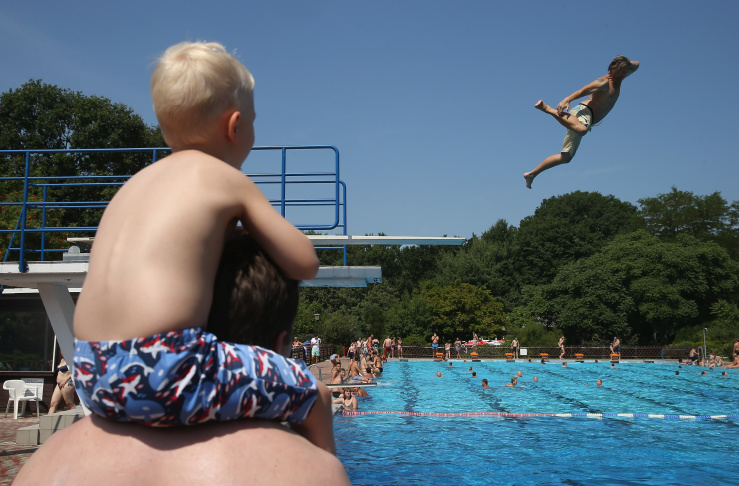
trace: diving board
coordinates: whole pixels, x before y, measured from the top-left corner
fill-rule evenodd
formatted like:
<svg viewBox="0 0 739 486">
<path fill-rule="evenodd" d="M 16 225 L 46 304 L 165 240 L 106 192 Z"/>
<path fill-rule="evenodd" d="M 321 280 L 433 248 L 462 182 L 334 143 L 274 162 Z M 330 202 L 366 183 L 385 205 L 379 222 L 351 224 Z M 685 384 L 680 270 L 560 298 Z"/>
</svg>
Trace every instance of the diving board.
<svg viewBox="0 0 739 486">
<path fill-rule="evenodd" d="M 405 246 L 426 245 L 461 245 L 465 242 L 465 238 L 459 237 L 420 237 L 398 236 L 362 236 L 340 235 L 307 235 L 315 246 L 326 245 L 401 245 Z"/>
<path fill-rule="evenodd" d="M 39 294 L 47 313 L 63 353 L 67 356 L 73 356 L 73 327 L 74 303 L 73 294 L 77 295 L 82 287 L 89 267 L 89 253 L 80 251 L 80 247 L 87 250 L 94 244 L 94 237 L 87 238 L 67 238 L 73 246 L 62 261 L 27 262 L 27 271 L 21 273 L 18 262 L 0 262 L 0 284 L 6 287 L 3 298 L 13 298 L 13 294 Z M 300 285 L 306 287 L 366 287 L 369 283 L 382 283 L 382 272 L 380 266 L 321 266 L 315 278 L 308 281 L 302 281 Z M 462 245 L 466 239 L 455 237 L 400 237 L 386 236 L 308 235 L 315 246 L 346 245 Z"/>
<path fill-rule="evenodd" d="M 306 235 L 315 246 L 330 245 L 400 245 L 404 246 L 427 245 L 461 245 L 465 242 L 465 238 L 459 237 L 424 237 L 402 236 L 363 236 L 341 235 Z M 90 248 L 94 242 L 94 237 L 79 237 L 77 238 L 67 238 L 68 242 L 86 249 Z"/>
<path fill-rule="evenodd" d="M 0 263 L 0 285 L 6 286 L 1 299 L 13 298 L 13 294 L 24 294 L 39 293 L 57 339 L 64 355 L 70 357 L 74 355 L 73 340 L 73 318 L 75 305 L 72 295 L 79 293 L 88 271 L 89 261 L 55 261 L 53 262 L 28 262 L 28 272 L 20 272 L 16 261 Z M 303 287 L 365 287 L 370 283 L 381 283 L 382 279 L 381 267 L 334 267 L 324 266 L 319 268 L 317 275 L 313 280 L 300 282 Z"/>
<path fill-rule="evenodd" d="M 38 289 L 39 284 L 55 284 L 63 286 L 69 289 L 78 289 L 82 287 L 90 262 L 77 261 L 63 262 L 56 261 L 54 262 L 28 262 L 28 272 L 19 272 L 17 262 L 10 262 L 0 263 L 0 285 L 22 289 Z M 316 276 L 313 280 L 300 282 L 302 286 L 311 287 L 365 287 L 370 283 L 382 283 L 381 266 L 320 266 Z"/>
</svg>

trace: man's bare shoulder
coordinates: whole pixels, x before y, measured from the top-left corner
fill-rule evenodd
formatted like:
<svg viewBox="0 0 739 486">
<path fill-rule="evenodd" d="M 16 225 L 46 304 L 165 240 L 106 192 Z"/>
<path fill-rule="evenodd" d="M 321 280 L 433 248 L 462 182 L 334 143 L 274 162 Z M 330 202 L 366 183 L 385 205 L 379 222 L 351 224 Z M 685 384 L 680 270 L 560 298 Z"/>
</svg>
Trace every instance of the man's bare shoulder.
<svg viewBox="0 0 739 486">
<path fill-rule="evenodd" d="M 591 83 L 591 87 L 592 86 L 596 87 L 599 90 L 607 90 L 609 85 L 610 79 L 608 75 L 605 75 L 598 78 Z"/>
<path fill-rule="evenodd" d="M 55 434 L 38 449 L 20 472 L 14 484 L 25 485 L 47 484 L 68 481 L 77 484 L 99 484 L 100 477 L 105 476 L 107 486 L 137 484 L 141 486 L 151 484 L 171 484 L 175 485 L 215 483 L 236 484 L 248 477 L 251 484 L 272 484 L 287 483 L 296 477 L 306 474 L 314 480 L 323 484 L 350 484 L 341 462 L 333 455 L 313 445 L 277 422 L 252 419 L 169 429 L 151 428 L 133 424 L 116 423 L 105 419 L 88 417 Z M 121 460 L 121 451 L 125 451 L 125 460 Z M 118 471 L 117 475 L 109 475 L 109 471 Z M 96 461 L 84 460 L 94 456 Z"/>
</svg>

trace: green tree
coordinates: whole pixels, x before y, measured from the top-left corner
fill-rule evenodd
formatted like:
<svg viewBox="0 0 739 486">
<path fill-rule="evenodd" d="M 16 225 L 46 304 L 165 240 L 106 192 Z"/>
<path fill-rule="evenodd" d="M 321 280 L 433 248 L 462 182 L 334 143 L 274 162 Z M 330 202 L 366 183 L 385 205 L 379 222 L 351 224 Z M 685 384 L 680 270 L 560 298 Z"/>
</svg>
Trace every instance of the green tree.
<svg viewBox="0 0 739 486">
<path fill-rule="evenodd" d="M 733 261 L 724 250 L 714 243 L 700 242 L 690 236 L 681 236 L 673 243 L 663 241 L 642 231 L 620 236 L 599 254 L 571 264 L 561 270 L 552 283 L 526 289 L 529 311 L 543 322 L 559 327 L 574 342 L 590 341 L 613 335 L 628 337 L 631 333 L 642 344 L 665 344 L 671 342 L 680 327 L 704 324 L 710 317 L 711 305 L 719 299 L 734 295 L 739 285 L 739 264 Z"/>
<path fill-rule="evenodd" d="M 130 108 L 102 97 L 85 95 L 44 83 L 40 80 L 30 80 L 18 89 L 0 94 L 0 150 L 77 149 L 163 147 L 164 141 L 158 127 L 149 127 Z M 37 177 L 57 177 L 99 175 L 131 175 L 151 162 L 151 155 L 123 152 L 114 153 L 34 154 L 29 161 L 30 175 Z M 116 187 L 85 187 L 67 186 L 49 189 L 48 200 L 59 201 L 108 201 L 116 191 Z M 96 226 L 102 211 L 98 207 L 67 211 L 60 216 L 61 226 Z M 0 177 L 23 177 L 26 161 L 24 155 L 0 154 L 2 162 Z M 23 190 L 22 181 L 0 181 L 0 195 Z"/>
<path fill-rule="evenodd" d="M 0 201 L 9 204 L 0 206 L 0 229 L 18 229 L 21 224 L 21 207 L 19 203 L 23 201 L 23 192 L 12 190 L 7 193 L 0 195 Z M 58 208 L 49 208 L 45 210 L 42 207 L 28 207 L 25 217 L 26 225 L 30 227 L 41 227 L 43 221 L 45 226 L 60 226 L 65 210 Z M 66 233 L 51 233 L 44 235 L 39 232 L 31 232 L 26 235 L 26 244 L 27 248 L 41 249 L 42 237 L 44 237 L 44 249 L 59 249 L 68 247 L 66 240 Z M 8 247 L 18 248 L 20 243 L 19 236 L 12 233 L 0 233 L 0 254 L 4 255 Z M 41 202 L 41 197 L 31 192 L 28 198 L 29 202 L 33 204 Z"/>
<path fill-rule="evenodd" d="M 612 196 L 577 191 L 566 195 L 553 197 L 543 201 L 534 214 L 523 219 L 518 230 L 518 255 L 516 260 L 523 284 L 537 284 L 550 282 L 562 266 L 582 258 L 588 257 L 598 252 L 618 235 L 632 230 L 635 223 L 636 207 L 629 203 L 623 202 Z"/>
<path fill-rule="evenodd" d="M 736 304 L 721 299 L 711 306 L 711 313 L 713 320 L 708 324 L 707 339 L 708 351 L 721 356 L 729 357 L 733 356 L 733 346 L 735 341 L 739 335 L 739 309 Z"/>
<path fill-rule="evenodd" d="M 531 309 L 527 306 L 520 306 L 513 309 L 507 316 L 508 322 L 506 336 L 509 341 L 517 337 L 522 347 L 531 346 L 550 346 L 554 345 L 562 334 L 559 329 L 550 325 L 546 325 L 542 320 L 532 313 Z"/>
<path fill-rule="evenodd" d="M 428 327 L 427 334 L 437 332 L 443 340 L 453 340 L 458 337 L 471 336 L 475 332 L 481 337 L 489 337 L 502 334 L 502 328 L 507 324 L 502 304 L 492 296 L 489 290 L 469 284 L 458 281 L 450 285 L 440 286 L 434 283 L 429 283 L 425 285 L 422 291 L 430 309 L 432 319 Z"/>
<path fill-rule="evenodd" d="M 730 204 L 717 192 L 704 196 L 699 196 L 687 191 L 681 191 L 673 186 L 671 192 L 654 197 L 639 199 L 640 207 L 638 213 L 642 219 L 646 230 L 651 234 L 670 241 L 675 241 L 678 235 L 690 235 L 704 241 L 713 241 L 726 248 L 734 260 L 739 259 L 739 202 L 735 201 Z"/>
<path fill-rule="evenodd" d="M 386 330 L 391 336 L 406 337 L 413 335 L 430 337 L 433 332 L 428 332 L 432 321 L 432 310 L 429 304 L 419 289 L 410 294 L 404 294 L 389 310 L 387 316 L 387 323 Z"/>
<path fill-rule="evenodd" d="M 473 235 L 458 251 L 445 253 L 439 257 L 436 269 L 436 280 L 442 285 L 448 285 L 458 280 L 462 282 L 486 288 L 495 296 L 503 299 L 504 305 L 515 300 L 520 291 L 520 285 L 516 268 L 516 228 L 508 224 L 505 220 L 501 219 L 479 237 Z"/>
<path fill-rule="evenodd" d="M 353 341 L 357 340 L 360 336 L 356 317 L 350 314 L 342 312 L 337 312 L 329 315 L 320 321 L 319 329 L 318 333 L 324 343 L 328 344 L 332 344 L 339 347 L 344 346 L 348 347 Z"/>
<path fill-rule="evenodd" d="M 624 338 L 630 334 L 629 321 L 634 305 L 619 275 L 614 273 L 605 257 L 601 253 L 588 258 L 584 258 L 563 267 L 551 283 L 534 288 L 529 288 L 528 300 L 532 311 L 551 327 L 556 326 L 572 342 L 596 342 L 609 339 L 610 335 Z"/>
<path fill-rule="evenodd" d="M 318 333 L 321 307 L 317 302 L 311 301 L 305 288 L 302 288 L 299 296 L 299 302 L 294 329 L 294 333 L 302 342 Z M 318 314 L 319 320 L 314 316 Z"/>
<path fill-rule="evenodd" d="M 364 293 L 363 298 L 353 310 L 360 318 L 359 330 L 363 336 L 367 336 L 371 334 L 379 338 L 387 336 L 388 332 L 387 326 L 389 318 L 388 312 L 398 300 L 396 291 L 388 284 L 370 285 Z"/>
</svg>

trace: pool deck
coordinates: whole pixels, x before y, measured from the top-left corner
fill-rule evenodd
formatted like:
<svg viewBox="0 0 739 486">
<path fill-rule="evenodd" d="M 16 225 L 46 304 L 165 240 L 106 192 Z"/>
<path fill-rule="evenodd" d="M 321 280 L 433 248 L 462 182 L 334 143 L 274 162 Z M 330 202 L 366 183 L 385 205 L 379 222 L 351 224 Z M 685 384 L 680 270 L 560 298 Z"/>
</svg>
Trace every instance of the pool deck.
<svg viewBox="0 0 739 486">
<path fill-rule="evenodd" d="M 27 410 L 25 417 L 20 417 L 16 420 L 13 419 L 12 409 L 6 418 L 0 413 L 0 486 L 10 485 L 14 479 L 17 473 L 38 447 L 25 445 L 16 445 L 16 433 L 19 428 L 38 424 L 39 420 L 34 414 L 30 414 Z"/>
</svg>

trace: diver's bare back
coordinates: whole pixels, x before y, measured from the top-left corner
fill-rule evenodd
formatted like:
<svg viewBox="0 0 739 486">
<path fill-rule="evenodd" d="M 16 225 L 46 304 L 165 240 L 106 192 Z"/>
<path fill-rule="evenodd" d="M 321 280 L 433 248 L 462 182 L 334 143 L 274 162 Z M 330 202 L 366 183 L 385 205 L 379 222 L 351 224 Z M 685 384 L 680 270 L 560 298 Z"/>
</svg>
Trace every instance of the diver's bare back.
<svg viewBox="0 0 739 486">
<path fill-rule="evenodd" d="M 130 339 L 175 330 L 205 325 L 211 304 L 213 283 L 225 236 L 242 216 L 242 207 L 234 193 L 243 189 L 238 186 L 246 177 L 238 170 L 217 159 L 196 151 L 183 151 L 174 154 L 144 169 L 131 178 L 114 197 L 103 215 L 91 254 L 89 270 L 75 312 L 74 325 L 75 337 L 82 340 L 95 341 Z"/>
</svg>

